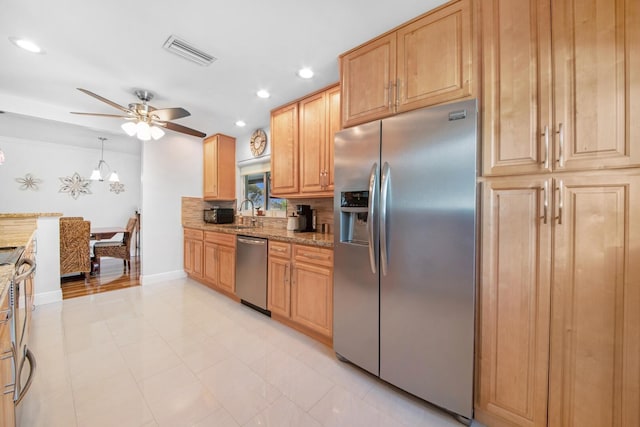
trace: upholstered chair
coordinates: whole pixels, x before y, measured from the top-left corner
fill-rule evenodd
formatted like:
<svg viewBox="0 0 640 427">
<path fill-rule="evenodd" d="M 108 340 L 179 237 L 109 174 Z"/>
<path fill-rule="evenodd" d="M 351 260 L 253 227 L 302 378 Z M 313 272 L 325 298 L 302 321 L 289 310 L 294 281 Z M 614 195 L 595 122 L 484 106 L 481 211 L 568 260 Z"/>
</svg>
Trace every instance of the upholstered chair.
<svg viewBox="0 0 640 427">
<path fill-rule="evenodd" d="M 123 237 L 122 241 L 108 241 L 95 243 L 94 248 L 94 255 L 98 262 L 98 268 L 100 264 L 100 258 L 105 257 L 110 257 L 123 259 L 125 269 L 130 266 L 130 254 L 131 242 L 137 222 L 137 217 L 131 217 L 128 221 Z"/>
<path fill-rule="evenodd" d="M 60 274 L 80 273 L 85 274 L 91 272 L 90 251 L 90 221 L 86 221 L 81 217 L 60 217 Z"/>
</svg>

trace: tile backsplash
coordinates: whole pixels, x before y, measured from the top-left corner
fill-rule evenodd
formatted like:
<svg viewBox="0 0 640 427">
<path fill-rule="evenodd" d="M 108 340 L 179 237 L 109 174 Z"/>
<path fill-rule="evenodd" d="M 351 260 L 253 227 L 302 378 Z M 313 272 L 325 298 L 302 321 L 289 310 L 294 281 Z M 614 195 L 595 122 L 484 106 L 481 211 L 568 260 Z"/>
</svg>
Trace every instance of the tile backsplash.
<svg viewBox="0 0 640 427">
<path fill-rule="evenodd" d="M 227 208 L 233 208 L 237 210 L 238 207 L 235 201 L 221 201 L 211 202 L 205 201 L 201 198 L 189 197 L 182 197 L 182 224 L 189 223 L 203 223 L 203 210 L 211 208 L 215 206 Z M 314 199 L 287 199 L 287 217 L 296 212 L 296 205 L 301 204 L 310 205 L 311 209 L 316 209 L 317 217 L 317 225 L 319 229 L 321 224 L 330 224 L 330 228 L 333 229 L 333 198 L 316 198 Z M 265 227 L 278 228 L 286 228 L 287 219 L 280 217 L 257 217 L 260 224 Z"/>
</svg>

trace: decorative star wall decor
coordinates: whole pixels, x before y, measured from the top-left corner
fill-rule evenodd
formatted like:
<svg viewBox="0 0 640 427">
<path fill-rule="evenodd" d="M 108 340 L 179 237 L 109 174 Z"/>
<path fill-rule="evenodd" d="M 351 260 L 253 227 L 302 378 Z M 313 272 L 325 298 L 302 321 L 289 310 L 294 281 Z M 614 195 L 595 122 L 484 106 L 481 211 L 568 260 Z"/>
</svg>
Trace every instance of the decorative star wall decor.
<svg viewBox="0 0 640 427">
<path fill-rule="evenodd" d="M 125 191 L 125 189 L 124 184 L 123 184 L 120 182 L 114 182 L 110 183 L 110 191 L 115 193 L 118 194 Z"/>
<path fill-rule="evenodd" d="M 79 175 L 76 171 L 71 177 L 61 177 L 59 178 L 62 183 L 59 192 L 62 193 L 70 193 L 68 194 L 76 200 L 80 195 L 87 194 L 92 194 L 92 193 L 89 187 L 92 181 L 87 180 Z"/>
<path fill-rule="evenodd" d="M 31 173 L 27 173 L 24 178 L 18 178 L 14 179 L 20 184 L 19 190 L 29 190 L 38 191 L 38 184 L 42 183 L 42 180 L 35 178 Z"/>
</svg>

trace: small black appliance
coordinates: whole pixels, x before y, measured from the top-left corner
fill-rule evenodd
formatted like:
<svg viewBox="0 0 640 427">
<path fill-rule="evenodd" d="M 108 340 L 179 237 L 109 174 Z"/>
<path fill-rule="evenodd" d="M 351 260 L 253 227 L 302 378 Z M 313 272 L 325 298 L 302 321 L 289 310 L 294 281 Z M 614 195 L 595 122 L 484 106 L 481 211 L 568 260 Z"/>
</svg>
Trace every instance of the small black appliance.
<svg viewBox="0 0 640 427">
<path fill-rule="evenodd" d="M 313 212 L 310 205 L 297 205 L 297 213 L 299 217 L 299 225 L 296 231 L 301 232 L 314 232 L 315 230 L 313 226 Z"/>
<path fill-rule="evenodd" d="M 204 221 L 208 223 L 219 224 L 229 224 L 234 222 L 235 212 L 233 208 L 213 208 L 211 209 L 204 210 Z"/>
</svg>

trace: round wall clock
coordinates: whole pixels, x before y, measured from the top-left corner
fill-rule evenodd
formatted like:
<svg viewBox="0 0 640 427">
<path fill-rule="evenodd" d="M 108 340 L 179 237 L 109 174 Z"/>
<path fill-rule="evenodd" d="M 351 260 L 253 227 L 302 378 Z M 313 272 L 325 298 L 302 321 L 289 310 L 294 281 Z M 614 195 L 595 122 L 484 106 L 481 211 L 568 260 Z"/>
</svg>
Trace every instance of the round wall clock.
<svg viewBox="0 0 640 427">
<path fill-rule="evenodd" d="M 250 149 L 254 157 L 261 155 L 264 151 L 266 147 L 267 139 L 266 133 L 262 129 L 258 129 L 253 132 L 250 141 Z"/>
</svg>

